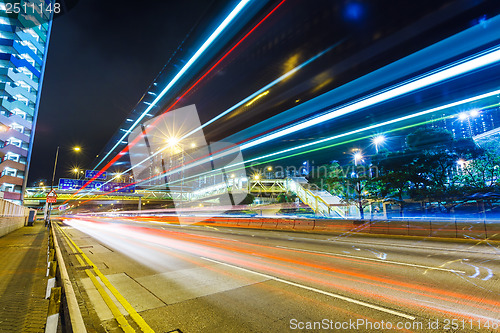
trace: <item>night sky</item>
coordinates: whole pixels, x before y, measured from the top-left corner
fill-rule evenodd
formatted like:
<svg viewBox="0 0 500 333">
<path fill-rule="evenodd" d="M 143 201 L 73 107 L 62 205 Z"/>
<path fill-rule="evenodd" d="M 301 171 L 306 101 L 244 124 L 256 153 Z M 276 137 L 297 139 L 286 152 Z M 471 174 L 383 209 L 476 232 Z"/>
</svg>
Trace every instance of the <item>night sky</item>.
<svg viewBox="0 0 500 333">
<path fill-rule="evenodd" d="M 56 178 L 70 176 L 71 167 L 77 166 L 90 168 L 94 159 L 134 107 L 159 72 L 189 32 L 201 18 L 206 19 L 210 9 L 216 4 L 232 2 L 228 1 L 185 0 L 181 1 L 124 1 L 80 0 L 69 12 L 54 20 L 50 40 L 29 176 L 29 185 L 42 178 L 50 180 L 57 146 L 61 146 Z M 75 145 L 82 146 L 82 151 L 78 156 L 70 150 Z"/>
</svg>

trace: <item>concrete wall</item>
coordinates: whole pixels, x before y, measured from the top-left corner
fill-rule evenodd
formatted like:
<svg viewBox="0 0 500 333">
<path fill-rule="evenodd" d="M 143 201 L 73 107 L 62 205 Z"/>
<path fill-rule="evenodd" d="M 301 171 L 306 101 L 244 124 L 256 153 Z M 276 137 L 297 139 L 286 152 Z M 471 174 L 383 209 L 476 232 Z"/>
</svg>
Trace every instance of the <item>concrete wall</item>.
<svg viewBox="0 0 500 333">
<path fill-rule="evenodd" d="M 24 226 L 26 221 L 27 221 L 27 217 L 22 216 L 19 216 L 15 217 L 0 217 L 0 237 L 1 237 L 7 234 Z"/>
<path fill-rule="evenodd" d="M 496 220 L 487 221 L 471 219 L 441 220 L 404 220 L 376 220 L 372 221 L 362 220 L 324 219 L 286 218 L 277 218 L 255 217 L 250 218 L 240 217 L 222 217 L 212 218 L 208 217 L 199 223 L 204 225 L 264 229 L 293 230 L 312 231 L 342 233 L 349 232 L 355 232 L 372 234 L 452 238 L 479 239 L 500 239 L 500 221 Z M 172 223 L 191 224 L 196 222 L 192 218 L 186 217 L 163 216 L 154 219 Z"/>
</svg>

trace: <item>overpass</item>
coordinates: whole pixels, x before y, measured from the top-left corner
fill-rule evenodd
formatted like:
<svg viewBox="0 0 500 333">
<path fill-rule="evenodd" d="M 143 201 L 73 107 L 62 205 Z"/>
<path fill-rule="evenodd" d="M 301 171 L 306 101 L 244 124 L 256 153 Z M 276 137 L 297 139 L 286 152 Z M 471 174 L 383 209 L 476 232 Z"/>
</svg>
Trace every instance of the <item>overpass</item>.
<svg viewBox="0 0 500 333">
<path fill-rule="evenodd" d="M 163 202 L 185 202 L 198 203 L 208 201 L 215 201 L 225 194 L 244 194 L 249 193 L 257 197 L 277 195 L 283 193 L 293 193 L 304 203 L 310 207 L 318 215 L 329 217 L 347 217 L 350 207 L 342 202 L 340 198 L 318 188 L 313 184 L 309 184 L 303 176 L 283 179 L 249 179 L 245 182 L 231 180 L 227 183 L 223 182 L 195 190 L 182 192 L 174 191 L 146 190 L 137 190 L 133 193 L 105 192 L 84 192 L 76 194 L 77 190 L 62 190 L 56 189 L 58 203 L 79 201 L 80 203 L 86 201 L 105 201 L 136 202 L 140 205 L 142 200 L 151 200 Z M 27 189 L 24 198 L 28 205 L 43 205 L 50 189 L 46 187 L 33 187 Z"/>
</svg>

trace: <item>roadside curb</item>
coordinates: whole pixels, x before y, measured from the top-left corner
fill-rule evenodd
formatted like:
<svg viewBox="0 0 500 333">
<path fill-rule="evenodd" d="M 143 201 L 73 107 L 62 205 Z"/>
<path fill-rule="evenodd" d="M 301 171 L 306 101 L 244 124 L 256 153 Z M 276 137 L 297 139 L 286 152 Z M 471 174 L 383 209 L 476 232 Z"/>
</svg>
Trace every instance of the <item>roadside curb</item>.
<svg viewBox="0 0 500 333">
<path fill-rule="evenodd" d="M 50 302 L 46 328 L 45 333 L 56 332 L 57 328 L 57 322 L 60 311 L 61 300 L 65 301 L 64 304 L 68 309 L 69 319 L 67 322 L 71 327 L 72 332 L 77 333 L 86 333 L 87 331 L 80 310 L 72 284 L 67 271 L 66 266 L 57 239 L 55 232 L 55 227 L 50 227 L 49 243 L 52 247 L 49 251 L 49 256 L 52 250 L 54 254 L 53 261 L 49 261 L 49 263 L 54 262 L 49 267 L 48 272 L 50 275 L 54 274 L 54 285 L 56 281 L 59 286 L 61 287 L 51 288 L 50 297 Z M 49 284 L 47 287 L 47 294 L 49 290 Z M 51 330 L 47 330 L 50 326 Z M 52 324 L 55 320 L 55 325 Z"/>
</svg>

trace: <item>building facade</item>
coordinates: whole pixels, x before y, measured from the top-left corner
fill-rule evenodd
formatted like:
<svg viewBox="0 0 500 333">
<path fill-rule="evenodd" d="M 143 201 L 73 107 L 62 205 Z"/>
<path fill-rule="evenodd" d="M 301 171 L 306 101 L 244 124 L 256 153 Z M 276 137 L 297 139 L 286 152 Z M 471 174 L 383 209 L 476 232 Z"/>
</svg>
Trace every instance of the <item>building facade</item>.
<svg viewBox="0 0 500 333">
<path fill-rule="evenodd" d="M 49 40 L 53 10 L 51 10 L 53 4 L 52 0 L 25 1 L 19 1 L 19 7 L 15 8 L 12 1 L 0 0 L 0 197 L 21 204 L 26 185 L 34 136 L 46 58 Z"/>
<path fill-rule="evenodd" d="M 439 128 L 449 130 L 455 139 L 470 138 L 475 138 L 476 136 L 480 136 L 500 128 L 500 108 L 496 106 L 482 109 L 474 109 L 466 111 L 462 111 L 458 113 L 453 117 L 442 115 L 441 119 L 433 122 L 431 125 L 432 128 Z"/>
</svg>

